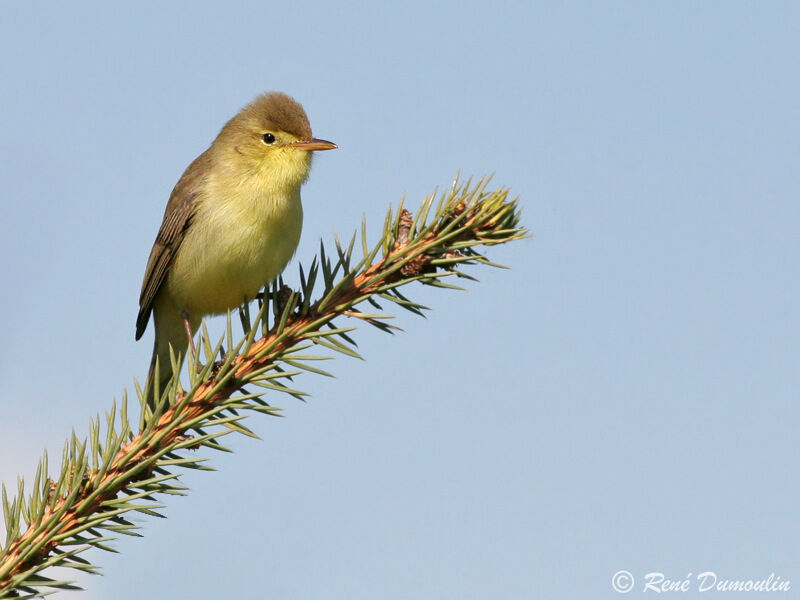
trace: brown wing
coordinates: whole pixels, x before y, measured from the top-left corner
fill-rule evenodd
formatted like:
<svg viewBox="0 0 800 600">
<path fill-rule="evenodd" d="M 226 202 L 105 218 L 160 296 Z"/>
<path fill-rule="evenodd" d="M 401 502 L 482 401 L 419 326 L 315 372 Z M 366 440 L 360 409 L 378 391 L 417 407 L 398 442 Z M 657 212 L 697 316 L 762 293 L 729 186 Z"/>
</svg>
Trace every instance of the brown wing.
<svg viewBox="0 0 800 600">
<path fill-rule="evenodd" d="M 197 197 L 210 164 L 209 150 L 197 158 L 186 170 L 172 192 L 166 208 L 163 220 L 148 260 L 139 300 L 139 311 L 136 322 L 136 341 L 142 337 L 149 319 L 155 298 L 165 280 L 174 257 L 178 250 L 195 211 Z"/>
</svg>

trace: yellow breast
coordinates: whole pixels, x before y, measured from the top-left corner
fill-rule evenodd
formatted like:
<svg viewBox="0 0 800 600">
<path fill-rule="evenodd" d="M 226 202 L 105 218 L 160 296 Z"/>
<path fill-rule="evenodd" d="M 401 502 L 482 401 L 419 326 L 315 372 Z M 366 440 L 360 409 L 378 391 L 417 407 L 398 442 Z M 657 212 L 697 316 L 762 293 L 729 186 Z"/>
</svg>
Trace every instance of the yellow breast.
<svg viewBox="0 0 800 600">
<path fill-rule="evenodd" d="M 263 185 L 258 179 L 242 178 L 234 186 L 228 181 L 209 179 L 199 200 L 197 210 L 172 265 L 167 283 L 167 290 L 177 306 L 186 311 L 194 318 L 210 314 L 222 313 L 252 299 L 261 287 L 278 276 L 296 251 L 300 236 L 303 216 L 300 195 L 300 185 L 277 188 Z"/>
</svg>

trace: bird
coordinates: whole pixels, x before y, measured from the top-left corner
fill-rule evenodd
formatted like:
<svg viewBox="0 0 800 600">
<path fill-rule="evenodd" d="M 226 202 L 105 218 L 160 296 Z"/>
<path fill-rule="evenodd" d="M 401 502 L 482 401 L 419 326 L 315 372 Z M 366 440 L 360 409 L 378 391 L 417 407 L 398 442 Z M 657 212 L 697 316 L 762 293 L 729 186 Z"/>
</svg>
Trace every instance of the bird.
<svg viewBox="0 0 800 600">
<path fill-rule="evenodd" d="M 313 152 L 338 148 L 333 142 L 313 137 L 306 111 L 296 100 L 282 92 L 268 92 L 258 96 L 225 124 L 211 145 L 188 166 L 171 192 L 161 224 L 147 262 L 139 299 L 139 309 L 136 321 L 136 341 L 143 336 L 152 313 L 155 331 L 152 356 L 144 394 L 151 404 L 155 402 L 153 386 L 162 391 L 173 376 L 170 350 L 182 360 L 204 316 L 223 313 L 253 299 L 262 287 L 277 278 L 295 253 L 300 239 L 303 217 L 300 192 L 310 173 Z M 155 382 L 156 363 L 160 377 Z"/>
</svg>

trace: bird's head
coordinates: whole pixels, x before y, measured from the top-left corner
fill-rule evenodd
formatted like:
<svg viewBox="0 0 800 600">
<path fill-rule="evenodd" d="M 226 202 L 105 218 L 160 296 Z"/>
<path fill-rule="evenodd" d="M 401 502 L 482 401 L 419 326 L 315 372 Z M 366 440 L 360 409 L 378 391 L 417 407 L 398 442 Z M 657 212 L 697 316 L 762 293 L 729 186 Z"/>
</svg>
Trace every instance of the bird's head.
<svg viewBox="0 0 800 600">
<path fill-rule="evenodd" d="M 244 108 L 224 126 L 214 144 L 218 151 L 217 155 L 236 176 L 245 178 L 256 177 L 268 188 L 298 188 L 307 178 L 310 172 L 312 152 L 317 151 L 335 149 L 337 145 L 325 140 L 314 138 L 306 113 L 300 104 L 286 94 L 274 92 L 260 95 L 250 104 Z"/>
</svg>

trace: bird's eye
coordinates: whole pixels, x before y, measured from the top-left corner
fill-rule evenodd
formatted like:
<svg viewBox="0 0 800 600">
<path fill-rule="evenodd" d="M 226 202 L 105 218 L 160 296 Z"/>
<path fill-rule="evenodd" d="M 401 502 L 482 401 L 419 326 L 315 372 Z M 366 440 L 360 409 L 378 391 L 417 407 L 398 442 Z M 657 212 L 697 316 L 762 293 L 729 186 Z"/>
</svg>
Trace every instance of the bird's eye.
<svg viewBox="0 0 800 600">
<path fill-rule="evenodd" d="M 275 136 L 271 133 L 266 133 L 262 136 L 262 140 L 267 144 L 273 144 L 276 140 Z"/>
</svg>

